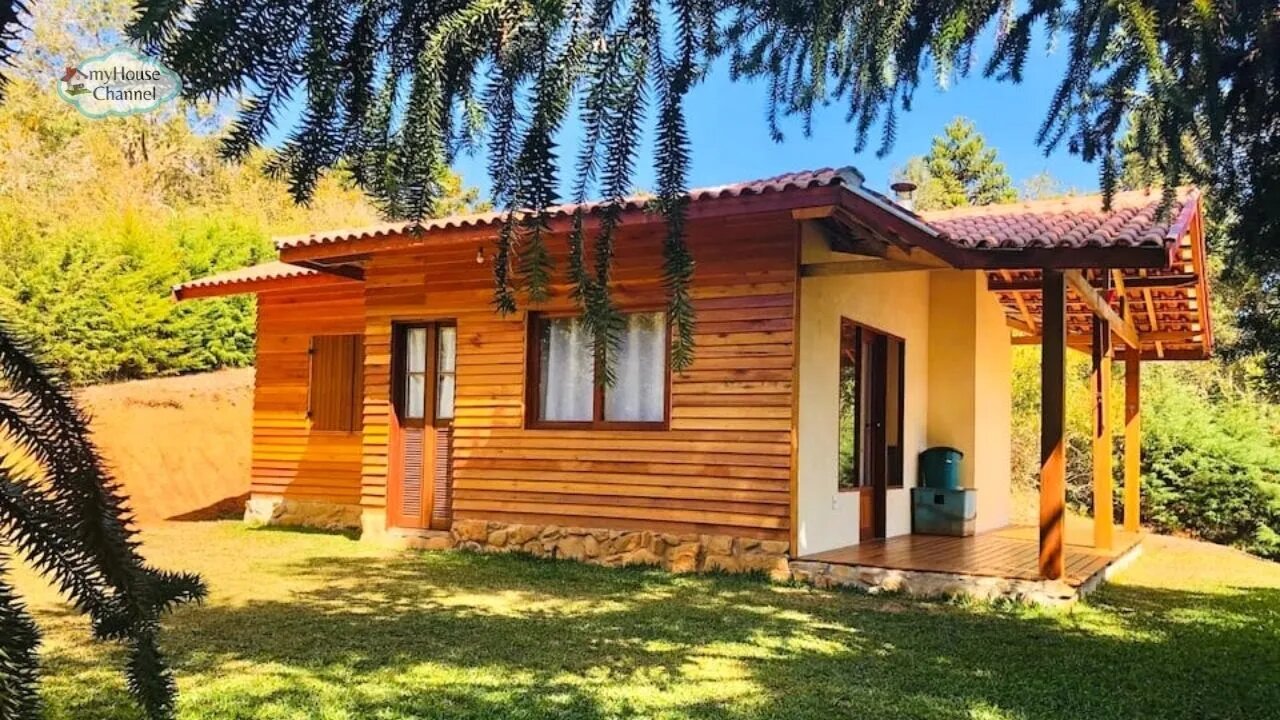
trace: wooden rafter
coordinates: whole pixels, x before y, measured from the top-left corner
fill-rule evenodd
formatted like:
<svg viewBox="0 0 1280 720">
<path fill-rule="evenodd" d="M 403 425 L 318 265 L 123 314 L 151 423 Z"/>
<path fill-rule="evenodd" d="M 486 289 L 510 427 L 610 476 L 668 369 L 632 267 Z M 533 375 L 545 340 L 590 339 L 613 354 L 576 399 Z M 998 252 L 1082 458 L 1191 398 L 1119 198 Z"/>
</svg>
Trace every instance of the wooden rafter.
<svg viewBox="0 0 1280 720">
<path fill-rule="evenodd" d="M 1197 212 L 1193 219 L 1192 227 L 1188 240 L 1192 244 L 1195 274 L 1199 277 L 1196 287 L 1189 291 L 1189 297 L 1198 298 L 1198 306 L 1194 308 L 1198 311 L 1201 320 L 1200 329 L 1208 331 L 1206 335 L 1207 351 L 1211 351 L 1213 338 L 1208 293 L 1208 279 L 1205 264 L 1206 245 L 1202 212 Z"/>
<path fill-rule="evenodd" d="M 1120 297 L 1123 298 L 1126 296 L 1126 282 L 1123 271 L 1119 269 L 1112 269 L 1112 282 Z"/>
<path fill-rule="evenodd" d="M 1016 305 L 1023 321 L 1028 329 L 1028 333 L 1036 333 L 1036 324 L 1032 316 L 1029 311 L 1022 293 L 1022 291 L 1011 291 Z M 1012 282 L 1011 272 L 1003 269 L 998 272 L 1005 282 Z"/>
<path fill-rule="evenodd" d="M 896 272 L 931 269 L 929 267 L 913 262 L 884 259 L 826 262 L 805 264 L 800 267 L 800 276 L 807 277 L 834 276 L 889 272 Z"/>
<path fill-rule="evenodd" d="M 1014 337 L 1015 344 L 1024 344 L 1019 342 L 1026 337 L 1034 336 L 1038 338 L 1039 336 L 1034 329 L 1021 319 L 1006 314 L 1005 318 L 1007 326 L 1026 335 Z"/>
<path fill-rule="evenodd" d="M 1140 340 L 1137 331 L 1131 323 L 1122 318 L 1098 291 L 1078 270 L 1068 270 L 1063 273 L 1068 284 L 1092 311 L 1099 317 L 1107 321 L 1112 333 L 1124 340 L 1131 348 L 1140 349 Z"/>
<path fill-rule="evenodd" d="M 1155 309 L 1152 290 L 1149 288 L 1143 288 L 1142 293 L 1150 327 L 1152 333 L 1160 331 L 1158 315 Z M 1157 356 L 1163 358 L 1165 353 L 1163 343 L 1158 340 L 1155 345 Z M 1144 278 L 1148 274 L 1144 269 L 1141 274 Z"/>
</svg>

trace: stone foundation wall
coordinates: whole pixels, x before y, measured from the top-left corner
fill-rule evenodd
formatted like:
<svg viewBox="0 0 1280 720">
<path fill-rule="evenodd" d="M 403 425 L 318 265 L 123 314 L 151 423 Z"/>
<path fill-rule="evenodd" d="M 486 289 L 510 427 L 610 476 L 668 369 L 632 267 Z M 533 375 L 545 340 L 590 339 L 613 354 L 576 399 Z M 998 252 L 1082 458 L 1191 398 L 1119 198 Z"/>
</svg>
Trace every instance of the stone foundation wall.
<svg viewBox="0 0 1280 720">
<path fill-rule="evenodd" d="M 659 567 L 678 573 L 713 571 L 738 572 L 764 572 L 775 580 L 784 581 L 791 577 L 787 557 L 788 543 L 720 535 L 663 533 L 659 532 L 576 528 L 551 525 L 511 524 L 478 520 L 456 520 L 448 537 L 453 547 L 480 552 L 524 552 L 535 556 L 568 559 L 606 566 L 646 565 Z M 437 540 L 432 545 L 438 547 L 444 543 Z"/>
<path fill-rule="evenodd" d="M 357 529 L 361 527 L 361 508 L 357 505 L 352 505 L 293 499 L 276 496 L 252 495 L 245 505 L 244 522 L 251 526 L 278 525 L 311 527 L 328 530 L 340 530 Z"/>
<path fill-rule="evenodd" d="M 1054 606 L 1072 603 L 1080 596 L 1075 588 L 1061 582 L 966 575 L 949 573 L 899 570 L 861 566 L 847 566 L 815 561 L 796 561 L 789 564 L 793 579 L 819 588 L 850 587 L 871 593 L 896 592 L 917 597 L 957 597 L 980 601 L 1009 600 L 1033 604 Z"/>
</svg>

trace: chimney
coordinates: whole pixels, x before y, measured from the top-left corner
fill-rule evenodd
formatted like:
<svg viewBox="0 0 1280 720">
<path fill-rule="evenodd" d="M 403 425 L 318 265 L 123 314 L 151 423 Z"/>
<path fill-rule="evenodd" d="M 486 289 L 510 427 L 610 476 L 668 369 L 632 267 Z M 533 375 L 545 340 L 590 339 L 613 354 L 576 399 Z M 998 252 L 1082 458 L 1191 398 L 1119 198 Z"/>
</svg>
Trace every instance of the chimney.
<svg viewBox="0 0 1280 720">
<path fill-rule="evenodd" d="M 914 211 L 914 203 L 913 196 L 918 185 L 908 181 L 899 181 L 892 184 L 890 188 L 895 194 L 895 199 L 898 205 L 909 211 Z"/>
</svg>

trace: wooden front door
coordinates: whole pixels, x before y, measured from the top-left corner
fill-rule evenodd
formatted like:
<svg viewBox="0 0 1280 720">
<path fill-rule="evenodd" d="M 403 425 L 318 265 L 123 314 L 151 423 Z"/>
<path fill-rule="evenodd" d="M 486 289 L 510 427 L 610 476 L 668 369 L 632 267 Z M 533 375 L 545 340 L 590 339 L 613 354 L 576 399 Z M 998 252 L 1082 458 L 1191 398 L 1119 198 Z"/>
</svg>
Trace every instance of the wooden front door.
<svg viewBox="0 0 1280 720">
<path fill-rule="evenodd" d="M 903 340 L 843 318 L 841 331 L 840 404 L 841 440 L 840 487 L 858 492 L 859 498 L 859 538 L 865 540 L 886 537 L 887 488 L 902 486 L 902 456 L 903 382 L 905 354 Z"/>
<path fill-rule="evenodd" d="M 456 361 L 456 328 L 451 322 L 400 323 L 394 326 L 391 388 L 393 400 L 392 460 L 388 481 L 388 502 L 389 524 L 394 527 L 414 529 L 447 529 L 451 521 L 451 440 L 454 411 L 454 377 Z"/>
<path fill-rule="evenodd" d="M 863 365 L 865 369 L 866 390 L 865 409 L 860 420 L 863 424 L 863 436 L 865 444 L 863 476 L 864 481 L 860 488 L 860 541 L 885 537 L 885 509 L 887 501 L 887 483 L 884 475 L 885 459 L 885 394 L 882 390 L 886 384 L 885 376 L 887 336 L 864 328 L 861 333 Z"/>
</svg>

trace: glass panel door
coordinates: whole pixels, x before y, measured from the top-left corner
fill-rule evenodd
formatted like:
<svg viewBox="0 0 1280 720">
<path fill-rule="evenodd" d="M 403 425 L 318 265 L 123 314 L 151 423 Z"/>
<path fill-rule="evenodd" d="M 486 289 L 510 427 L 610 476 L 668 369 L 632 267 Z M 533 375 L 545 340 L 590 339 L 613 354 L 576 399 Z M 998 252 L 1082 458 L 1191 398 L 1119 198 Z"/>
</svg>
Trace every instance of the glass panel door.
<svg viewBox="0 0 1280 720">
<path fill-rule="evenodd" d="M 393 464 L 388 480 L 388 509 L 390 524 L 395 527 L 420 529 L 448 525 L 451 472 L 451 430 L 455 409 L 457 330 L 451 322 L 397 324 L 394 330 L 392 388 L 395 421 L 393 431 Z"/>
</svg>

